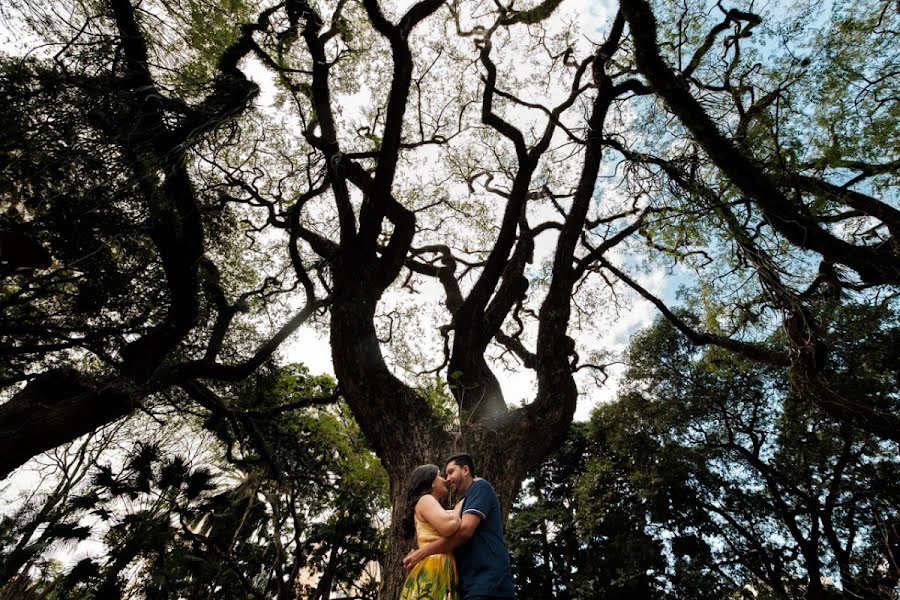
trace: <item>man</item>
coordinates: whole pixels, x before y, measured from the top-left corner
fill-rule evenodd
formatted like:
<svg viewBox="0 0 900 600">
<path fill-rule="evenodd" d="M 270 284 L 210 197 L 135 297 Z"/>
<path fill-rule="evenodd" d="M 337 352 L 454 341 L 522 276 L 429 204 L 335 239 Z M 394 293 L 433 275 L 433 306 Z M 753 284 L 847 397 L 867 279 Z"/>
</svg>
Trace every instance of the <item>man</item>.
<svg viewBox="0 0 900 600">
<path fill-rule="evenodd" d="M 509 554 L 504 540 L 499 499 L 491 484 L 477 476 L 473 459 L 467 454 L 459 454 L 448 459 L 446 467 L 446 478 L 453 494 L 465 494 L 457 507 L 461 507 L 461 525 L 455 533 L 448 537 L 443 537 L 409 553 L 404 560 L 404 567 L 408 570 L 424 558 L 433 554 L 454 551 L 460 582 L 460 600 L 482 600 L 515 598 L 515 591 L 511 573 Z"/>
</svg>

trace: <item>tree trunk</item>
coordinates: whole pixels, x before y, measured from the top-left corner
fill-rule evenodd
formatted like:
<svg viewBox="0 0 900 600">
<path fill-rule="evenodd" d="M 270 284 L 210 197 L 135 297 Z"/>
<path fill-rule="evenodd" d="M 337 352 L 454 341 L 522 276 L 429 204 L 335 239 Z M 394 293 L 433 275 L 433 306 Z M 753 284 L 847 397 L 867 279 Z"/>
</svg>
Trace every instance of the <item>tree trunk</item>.
<svg viewBox="0 0 900 600">
<path fill-rule="evenodd" d="M 392 526 L 388 534 L 388 544 L 382 564 L 382 583 L 380 597 L 385 600 L 396 600 L 405 578 L 401 560 L 414 545 L 402 538 L 399 527 L 405 508 L 409 475 L 416 466 L 432 462 L 443 470 L 446 458 L 455 452 L 465 451 L 473 455 L 480 474 L 491 482 L 500 497 L 502 516 L 505 520 L 519 486 L 531 462 L 525 459 L 525 449 L 539 444 L 522 431 L 510 438 L 479 423 L 470 424 L 456 436 L 440 429 L 427 404 L 416 392 L 394 377 L 385 367 L 372 324 L 374 304 L 367 304 L 363 298 L 347 302 L 335 302 L 332 314 L 331 342 L 335 369 L 345 398 L 367 439 L 377 453 L 389 475 L 392 510 Z M 513 426 L 516 421 L 511 414 L 504 422 L 505 427 Z M 520 427 L 527 422 L 521 418 L 517 421 Z M 533 440 L 529 444 L 522 443 L 528 437 Z"/>
<path fill-rule="evenodd" d="M 334 579 L 336 562 L 340 549 L 340 545 L 334 545 L 329 552 L 329 558 L 323 573 L 310 600 L 327 600 L 330 598 Z"/>
<path fill-rule="evenodd" d="M 408 541 L 404 539 L 398 525 L 402 520 L 405 503 L 405 485 L 403 493 L 398 496 L 392 495 L 392 524 L 388 532 L 388 545 L 381 565 L 381 576 L 382 580 L 379 596 L 380 600 L 396 600 L 399 596 L 406 574 L 402 564 L 403 557 L 416 546 L 415 541 Z"/>
<path fill-rule="evenodd" d="M 397 600 L 405 576 L 401 560 L 413 546 L 401 538 L 399 527 L 405 506 L 408 476 L 416 466 L 433 462 L 443 469 L 446 458 L 454 452 L 467 452 L 473 456 L 478 473 L 492 484 L 500 499 L 501 519 L 505 522 L 522 481 L 530 469 L 535 466 L 564 439 L 575 410 L 577 393 L 565 350 L 539 372 L 539 392 L 534 402 L 524 408 L 500 413 L 481 414 L 482 419 L 465 420 L 454 433 L 442 431 L 426 401 L 390 373 L 384 364 L 372 324 L 373 307 L 360 302 L 343 303 L 336 299 L 332 312 L 331 342 L 336 375 L 345 398 L 367 439 L 380 458 L 389 475 L 392 506 L 392 524 L 382 568 L 381 600 Z M 562 339 L 548 345 L 548 352 L 569 346 L 562 325 Z M 482 387 L 490 388 L 490 380 L 485 380 Z"/>
<path fill-rule="evenodd" d="M 502 522 L 507 519 L 513 502 L 530 465 L 525 448 L 517 444 L 506 445 L 504 438 L 495 431 L 475 427 L 452 440 L 448 435 L 435 445 L 428 462 L 435 462 L 443 472 L 446 458 L 456 452 L 468 452 L 475 459 L 478 475 L 490 482 L 499 496 Z M 399 526 L 405 507 L 408 475 L 419 463 L 410 462 L 407 470 L 399 474 L 389 472 L 391 481 L 392 525 L 388 534 L 388 545 L 382 565 L 382 585 L 379 597 L 383 600 L 394 600 L 398 598 L 406 574 L 402 566 L 402 559 L 415 545 L 414 541 L 408 542 L 403 539 Z M 402 446 L 393 446 L 393 453 L 402 454 Z M 398 464 L 401 457 L 395 456 L 391 463 Z"/>
</svg>

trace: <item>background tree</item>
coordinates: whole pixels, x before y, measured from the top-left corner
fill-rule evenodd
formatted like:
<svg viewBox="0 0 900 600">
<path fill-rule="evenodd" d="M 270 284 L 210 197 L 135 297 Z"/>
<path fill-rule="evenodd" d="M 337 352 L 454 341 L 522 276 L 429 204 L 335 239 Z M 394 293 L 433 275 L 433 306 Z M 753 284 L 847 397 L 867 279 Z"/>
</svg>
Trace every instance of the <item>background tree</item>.
<svg viewBox="0 0 900 600">
<path fill-rule="evenodd" d="M 510 519 L 509 533 L 520 590 L 535 590 L 535 597 L 554 597 L 553 585 L 575 598 L 654 596 L 685 598 L 721 598 L 748 594 L 760 598 L 892 598 L 897 594 L 900 574 L 896 559 L 898 500 L 896 452 L 872 435 L 831 419 L 797 398 L 790 385 L 777 377 L 777 372 L 713 349 L 697 350 L 664 320 L 635 337 L 630 350 L 625 386 L 618 400 L 596 409 L 589 426 L 574 427 L 567 445 L 537 472 L 542 485 L 525 488 L 534 497 Z M 897 359 L 893 351 L 885 363 L 874 358 L 898 335 L 897 320 L 881 307 L 854 306 L 842 310 L 833 326 L 848 343 L 834 350 L 839 358 L 848 357 L 848 369 L 833 375 L 843 394 L 862 389 L 871 401 L 896 392 L 889 366 Z M 546 541 L 571 549 L 569 565 L 550 558 L 556 568 L 545 569 L 548 559 L 541 549 Z M 553 467 L 566 456 L 571 467 L 560 482 Z M 571 460 L 572 446 L 589 449 L 576 460 Z M 855 363 L 857 355 L 873 358 L 868 367 Z"/>
<path fill-rule="evenodd" d="M 897 469 L 896 453 L 877 439 L 846 424 L 834 421 L 798 399 L 792 389 L 768 370 L 724 357 L 717 350 L 696 354 L 669 326 L 661 325 L 641 336 L 632 348 L 629 392 L 604 415 L 599 413 L 593 422 L 621 446 L 616 454 L 633 466 L 631 476 L 647 498 L 653 519 L 673 535 L 672 550 L 678 559 L 722 580 L 755 587 L 766 585 L 775 597 L 826 598 L 832 594 L 823 582 L 827 576 L 838 582 L 845 595 L 890 598 L 895 592 L 897 571 L 889 531 L 896 519 L 897 488 L 882 477 Z M 834 324 L 859 349 L 897 335 L 896 321 L 885 323 L 876 316 L 884 311 L 858 307 Z M 873 370 L 850 370 L 835 377 L 845 394 L 856 388 L 873 397 L 894 393 L 880 365 Z M 861 312 L 868 315 L 866 327 L 857 318 Z"/>
<path fill-rule="evenodd" d="M 114 427 L 111 431 L 99 432 L 97 437 L 91 435 L 79 443 L 64 446 L 48 454 L 37 468 L 35 474 L 36 482 L 12 508 L 5 508 L 0 519 L 0 545 L 3 557 L 0 561 L 0 581 L 5 582 L 12 580 L 19 573 L 33 568 L 51 570 L 52 566 L 45 555 L 50 548 L 61 541 L 78 542 L 88 538 L 90 530 L 79 523 L 79 515 L 68 510 L 67 500 L 85 483 L 85 478 L 90 475 L 98 456 L 109 447 L 119 431 Z"/>
<path fill-rule="evenodd" d="M 365 572 L 383 553 L 383 522 L 388 509 L 385 474 L 344 408 L 304 409 L 283 414 L 276 424 L 262 418 L 268 409 L 283 410 L 282 400 L 294 394 L 313 394 L 315 387 L 333 387 L 331 378 L 310 376 L 301 365 L 261 371 L 239 386 L 232 404 L 252 406 L 247 423 L 227 424 L 193 417 L 178 424 L 173 416 L 156 439 L 146 437 L 147 423 L 136 419 L 124 422 L 141 441 L 131 441 L 120 431 L 114 436 L 123 447 L 111 452 L 89 440 L 81 447 L 90 449 L 95 460 L 83 461 L 80 479 L 61 471 L 47 473 L 48 480 L 60 479 L 39 515 L 56 514 L 55 520 L 4 519 L 3 534 L 29 553 L 20 560 L 14 550 L 4 562 L 4 593 L 42 592 L 52 598 L 91 597 L 206 598 L 209 594 L 229 598 L 329 598 L 333 592 L 375 598 L 374 572 Z M 67 543 L 69 569 L 47 568 Z M 102 549 L 76 544 L 88 539 L 102 540 Z M 203 433 L 201 423 L 216 436 Z"/>
<path fill-rule="evenodd" d="M 574 591 L 589 562 L 585 557 L 592 552 L 580 543 L 576 526 L 575 487 L 577 477 L 582 474 L 591 451 L 584 423 L 574 423 L 565 444 L 544 461 L 524 484 L 513 507 L 506 531 L 512 559 L 512 567 L 518 593 L 529 598 L 574 598 Z"/>
<path fill-rule="evenodd" d="M 614 474 L 611 462 L 602 460 L 609 452 L 607 445 L 596 443 L 587 423 L 574 423 L 565 444 L 550 456 L 534 473 L 533 479 L 527 480 L 513 509 L 507 529 L 514 575 L 518 592 L 530 598 L 648 598 L 665 597 L 666 591 L 656 578 L 664 568 L 663 545 L 648 533 L 641 509 L 642 498 L 628 482 L 628 472 L 622 469 Z"/>
</svg>

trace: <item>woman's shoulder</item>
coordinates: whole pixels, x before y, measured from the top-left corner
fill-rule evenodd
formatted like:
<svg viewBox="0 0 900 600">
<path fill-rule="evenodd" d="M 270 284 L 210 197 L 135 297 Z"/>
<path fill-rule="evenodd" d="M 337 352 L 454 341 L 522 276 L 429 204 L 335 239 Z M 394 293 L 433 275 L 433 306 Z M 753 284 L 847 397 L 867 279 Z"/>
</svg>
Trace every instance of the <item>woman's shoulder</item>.
<svg viewBox="0 0 900 600">
<path fill-rule="evenodd" d="M 440 502 L 436 498 L 430 494 L 426 494 L 421 496 L 417 502 L 416 505 L 417 508 L 429 505 L 435 505 L 440 506 Z"/>
<path fill-rule="evenodd" d="M 427 510 L 436 506 L 440 507 L 440 503 L 430 494 L 427 494 L 420 497 L 415 506 L 414 516 L 419 522 L 424 521 L 421 512 L 423 510 Z"/>
</svg>

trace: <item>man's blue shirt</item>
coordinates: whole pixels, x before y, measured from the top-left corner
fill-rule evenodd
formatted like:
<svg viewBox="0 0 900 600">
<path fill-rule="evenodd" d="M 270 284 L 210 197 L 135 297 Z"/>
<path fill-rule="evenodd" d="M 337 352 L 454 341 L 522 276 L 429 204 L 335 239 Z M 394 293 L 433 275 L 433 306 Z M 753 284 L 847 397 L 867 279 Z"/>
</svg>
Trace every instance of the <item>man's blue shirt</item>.
<svg viewBox="0 0 900 600">
<path fill-rule="evenodd" d="M 460 581 L 460 593 L 462 600 L 473 600 L 482 597 L 515 598 L 515 590 L 511 573 L 509 554 L 504 540 L 499 500 L 492 486 L 486 480 L 480 479 L 473 482 L 465 493 L 461 514 L 474 513 L 482 519 L 471 539 L 454 550 Z"/>
</svg>

